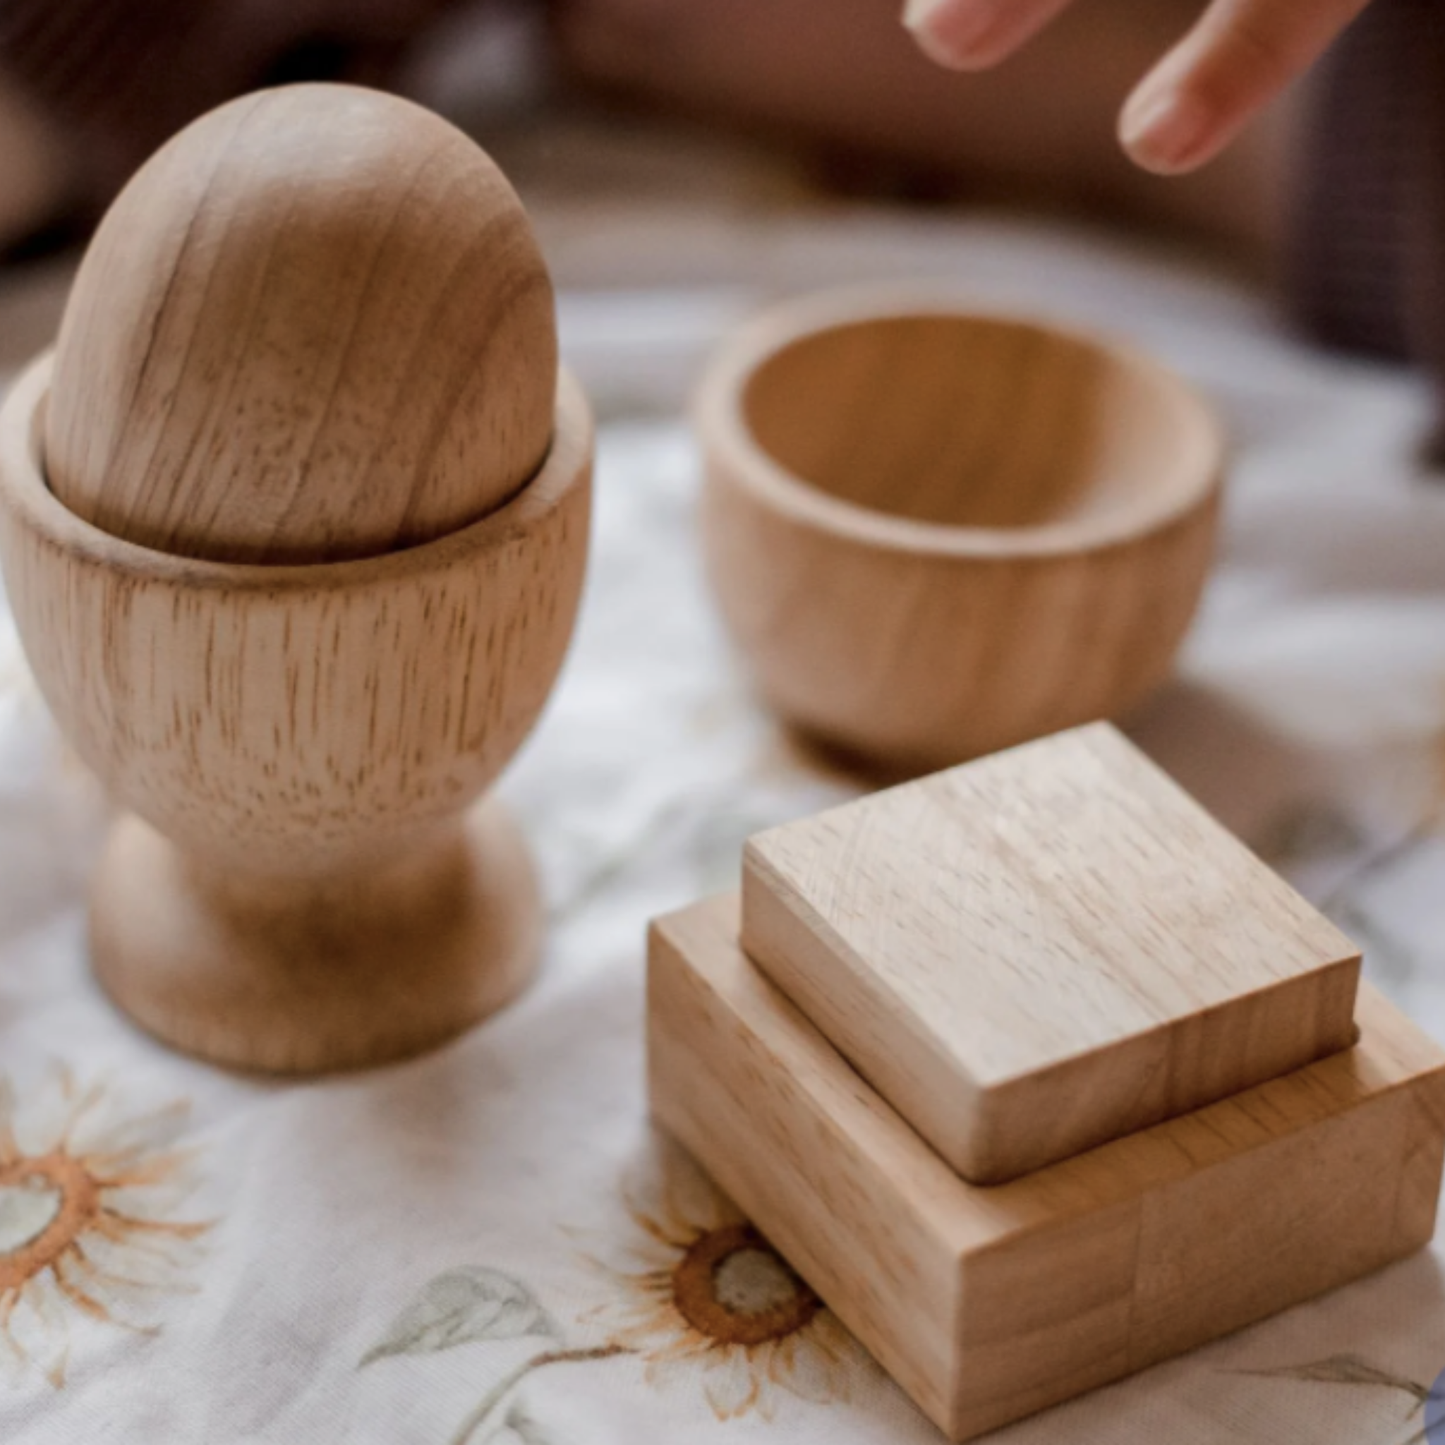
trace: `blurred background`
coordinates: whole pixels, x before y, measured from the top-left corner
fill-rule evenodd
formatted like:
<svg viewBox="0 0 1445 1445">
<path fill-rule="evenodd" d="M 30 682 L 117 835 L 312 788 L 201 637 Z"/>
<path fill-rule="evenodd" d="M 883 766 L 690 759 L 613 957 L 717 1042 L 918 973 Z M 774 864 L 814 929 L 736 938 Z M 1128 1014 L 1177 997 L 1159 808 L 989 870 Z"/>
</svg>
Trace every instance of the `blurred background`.
<svg viewBox="0 0 1445 1445">
<path fill-rule="evenodd" d="M 960 77 L 929 63 L 900 25 L 896 0 L 183 0 L 4 0 L 0 5 L 0 247 L 5 258 L 0 337 L 7 361 L 25 355 L 64 288 L 62 263 L 43 284 L 34 267 L 80 242 L 123 180 L 170 134 L 202 111 L 252 87 L 298 79 L 343 79 L 395 89 L 443 112 L 483 141 L 513 177 L 543 231 L 561 288 L 728 282 L 756 272 L 765 227 L 779 219 L 872 203 L 918 219 L 980 213 L 1028 214 L 1186 247 L 1264 288 L 1306 335 L 1378 355 L 1430 358 L 1437 299 L 1430 231 L 1437 181 L 1438 77 L 1445 41 L 1428 0 L 1378 0 L 1304 88 L 1273 108 L 1215 163 L 1186 178 L 1162 181 L 1128 164 L 1114 139 L 1116 110 L 1134 83 L 1199 14 L 1198 0 L 1094 0 L 1076 5 L 1013 60 L 993 72 Z M 650 312 L 645 350 L 681 380 L 668 349 L 708 318 L 687 307 Z M 757 223 L 696 249 L 702 220 Z M 612 229 L 621 215 L 632 218 L 625 242 Z"/>
</svg>

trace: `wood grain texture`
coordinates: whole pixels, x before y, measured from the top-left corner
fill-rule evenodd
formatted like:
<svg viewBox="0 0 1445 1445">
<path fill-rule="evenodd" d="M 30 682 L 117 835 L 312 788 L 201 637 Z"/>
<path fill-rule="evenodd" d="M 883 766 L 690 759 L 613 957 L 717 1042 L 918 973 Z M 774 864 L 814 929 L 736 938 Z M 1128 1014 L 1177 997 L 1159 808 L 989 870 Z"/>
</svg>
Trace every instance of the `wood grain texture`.
<svg viewBox="0 0 1445 1445">
<path fill-rule="evenodd" d="M 719 352 L 698 393 L 696 417 L 707 460 L 704 531 L 710 577 L 729 629 L 764 698 L 789 722 L 831 746 L 896 771 L 924 772 L 1129 708 L 1163 679 L 1194 612 L 1212 555 L 1223 458 L 1222 436 L 1208 409 L 1179 380 L 1139 355 L 1042 325 L 970 312 L 955 296 L 911 288 L 869 288 L 787 304 L 761 317 Z"/>
<path fill-rule="evenodd" d="M 943 1431 L 963 1441 L 1184 1351 L 1371 1271 L 1426 1244 L 1431 1237 L 1445 1151 L 1445 1055 L 1371 990 L 1361 991 L 1358 1046 L 1234 1097 L 1004 1185 L 984 1188 L 962 1181 L 864 1082 L 740 950 L 738 901 L 730 897 L 708 901 L 654 924 L 649 955 L 649 1070 L 653 1110 Z"/>
<path fill-rule="evenodd" d="M 592 429 L 585 397 L 565 373 L 556 392 L 555 439 L 542 470 L 515 498 L 480 521 L 429 544 L 372 559 L 313 566 L 250 566 L 169 556 L 107 534 L 66 509 L 46 486 L 39 443 L 50 364 L 42 360 L 17 383 L 0 414 L 0 558 L 20 634 L 41 689 L 68 739 L 124 806 L 150 824 L 181 856 L 163 866 L 186 876 L 192 899 L 247 899 L 255 929 L 274 932 L 277 912 L 291 916 L 298 938 L 323 938 L 312 918 L 318 900 L 365 897 L 369 888 L 419 900 L 427 891 L 394 873 L 400 863 L 433 873 L 437 890 L 405 948 L 397 934 L 393 965 L 404 977 L 435 939 L 454 925 L 442 904 L 478 895 L 445 883 L 457 874 L 460 819 L 514 753 L 540 713 L 570 640 L 584 573 L 589 527 Z M 116 842 L 94 939 L 97 967 L 126 1008 L 148 965 L 116 918 L 156 906 L 144 890 L 160 866 L 145 849 Z M 320 1070 L 363 1061 L 354 1044 L 338 1046 L 339 1018 L 353 1018 L 362 1005 L 344 995 L 335 959 L 316 957 L 316 974 L 338 979 L 330 1020 L 308 1003 L 306 1020 L 294 1018 L 295 994 L 276 993 L 271 1027 L 292 1041 L 283 1048 L 257 1034 L 251 1056 L 227 1044 L 227 1060 L 276 1068 L 279 1047 L 290 1067 Z M 135 1011 L 177 1045 L 202 1051 L 223 1032 L 228 993 L 217 987 L 208 1012 L 202 989 L 158 1019 L 137 995 Z M 487 997 L 486 973 L 515 971 L 515 961 L 488 952 L 486 937 L 513 937 L 517 927 L 478 920 L 470 959 L 478 977 L 452 999 Z M 463 1010 L 435 1023 L 448 1034 L 474 1016 Z M 164 932 L 159 921 L 135 920 L 137 939 Z M 308 1056 L 296 1041 L 310 1029 L 316 1046 Z M 372 991 L 378 1014 L 390 1007 L 384 991 Z M 373 1018 L 369 1038 L 386 1035 L 386 1022 Z M 217 937 L 241 926 L 212 920 Z M 527 905 L 525 889 L 507 907 Z"/>
<path fill-rule="evenodd" d="M 396 97 L 346 85 L 302 85 L 257 92 L 219 108 L 174 137 L 133 178 L 101 224 L 79 271 L 61 327 L 46 433 L 47 473 L 58 498 L 100 529 L 157 550 L 225 562 L 304 563 L 375 555 L 428 541 L 472 523 L 511 496 L 540 468 L 550 441 L 557 361 L 552 286 L 522 207 L 504 176 L 474 142 L 434 114 Z"/>
<path fill-rule="evenodd" d="M 541 933 L 540 901 L 525 840 L 500 804 L 488 799 L 434 837 L 398 850 L 390 859 L 316 878 L 250 874 L 181 851 L 133 814 L 122 817 L 111 834 L 93 886 L 90 931 L 96 977 L 120 1007 L 151 1034 L 178 1049 L 226 1066 L 280 1074 L 335 1072 L 411 1057 L 450 1039 L 511 1001 L 534 973 Z"/>
<path fill-rule="evenodd" d="M 883 1096 L 964 1177 L 981 1184 L 1004 1181 L 1293 1070 L 1352 1044 L 1360 952 L 1342 934 L 1109 724 L 1099 723 L 1036 741 L 755 836 L 744 849 L 743 948 Z"/>
</svg>

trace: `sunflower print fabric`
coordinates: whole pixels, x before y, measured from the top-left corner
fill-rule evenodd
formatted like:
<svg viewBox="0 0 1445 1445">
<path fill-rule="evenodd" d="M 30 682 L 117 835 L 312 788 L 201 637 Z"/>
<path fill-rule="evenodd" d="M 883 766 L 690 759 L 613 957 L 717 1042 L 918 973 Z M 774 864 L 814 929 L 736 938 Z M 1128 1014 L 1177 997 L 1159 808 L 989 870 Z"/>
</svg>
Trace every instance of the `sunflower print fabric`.
<svg viewBox="0 0 1445 1445">
<path fill-rule="evenodd" d="M 189 1217 L 185 1206 L 193 1187 L 190 1157 L 173 1143 L 184 1109 L 128 1117 L 117 1108 L 111 1089 L 101 1082 L 81 1087 L 69 1070 L 58 1070 L 29 1109 L 21 1109 L 9 1081 L 0 1076 L 0 1370 L 13 1384 L 31 1370 L 40 1370 L 56 1389 L 64 1385 L 75 1325 L 85 1322 L 143 1332 L 156 1329 L 157 1308 L 167 1294 L 188 1291 L 210 1222 Z"/>
</svg>

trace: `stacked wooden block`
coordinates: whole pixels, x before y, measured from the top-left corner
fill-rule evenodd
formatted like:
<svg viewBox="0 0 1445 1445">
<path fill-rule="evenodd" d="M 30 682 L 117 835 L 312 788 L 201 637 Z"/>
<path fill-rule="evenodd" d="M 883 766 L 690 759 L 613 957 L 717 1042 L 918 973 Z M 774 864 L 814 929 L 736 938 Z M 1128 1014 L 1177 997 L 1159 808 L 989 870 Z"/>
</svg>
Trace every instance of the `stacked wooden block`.
<svg viewBox="0 0 1445 1445">
<path fill-rule="evenodd" d="M 1149 1365 L 1369 1272 L 1431 1239 L 1445 1151 L 1445 1055 L 1360 979 L 1355 946 L 1106 724 L 1099 724 L 1017 748 L 754 837 L 745 850 L 743 895 L 710 899 L 654 924 L 648 973 L 652 1108 L 940 1427 L 961 1441 Z"/>
</svg>

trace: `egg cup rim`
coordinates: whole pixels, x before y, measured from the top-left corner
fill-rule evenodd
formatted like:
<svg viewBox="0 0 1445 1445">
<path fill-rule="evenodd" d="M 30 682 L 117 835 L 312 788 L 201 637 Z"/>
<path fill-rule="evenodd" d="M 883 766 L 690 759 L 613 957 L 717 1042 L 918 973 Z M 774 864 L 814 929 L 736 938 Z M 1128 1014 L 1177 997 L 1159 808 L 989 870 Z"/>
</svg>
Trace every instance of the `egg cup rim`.
<svg viewBox="0 0 1445 1445">
<path fill-rule="evenodd" d="M 387 585 L 448 568 L 463 558 L 498 550 L 531 531 L 560 506 L 577 487 L 589 484 L 595 444 L 595 423 L 585 392 L 569 370 L 559 366 L 552 439 L 540 468 L 508 500 L 476 520 L 436 538 L 401 549 L 331 562 L 257 563 L 221 561 L 166 552 L 123 538 L 92 524 L 65 506 L 49 486 L 44 467 L 42 421 L 54 364 L 52 348 L 38 355 L 15 381 L 0 410 L 0 507 L 26 528 L 66 554 L 148 582 L 188 588 L 277 593 Z"/>
</svg>

